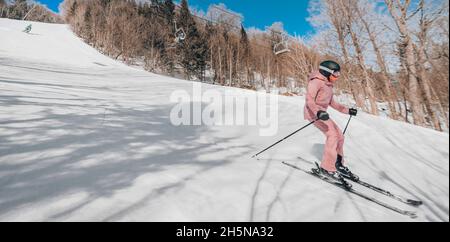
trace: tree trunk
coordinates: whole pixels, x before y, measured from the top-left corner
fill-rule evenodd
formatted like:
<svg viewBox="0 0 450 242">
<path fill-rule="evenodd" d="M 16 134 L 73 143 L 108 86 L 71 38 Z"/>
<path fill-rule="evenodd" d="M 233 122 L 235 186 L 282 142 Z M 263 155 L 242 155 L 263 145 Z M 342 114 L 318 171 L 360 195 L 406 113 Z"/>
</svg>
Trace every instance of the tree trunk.
<svg viewBox="0 0 450 242">
<path fill-rule="evenodd" d="M 344 19 L 346 20 L 345 25 L 347 30 L 351 37 L 351 39 L 357 55 L 358 66 L 363 74 L 364 80 L 364 89 L 369 99 L 370 104 L 371 108 L 370 109 L 372 114 L 377 115 L 379 114 L 376 99 L 374 93 L 374 88 L 373 79 L 369 75 L 366 68 L 363 54 L 359 39 L 353 29 L 354 21 L 353 15 L 349 12 L 354 8 L 353 4 L 357 4 L 357 2 L 347 1 L 346 0 L 345 4 L 340 4 L 340 7 L 343 11 Z"/>
<path fill-rule="evenodd" d="M 326 2 L 333 27 L 334 27 L 338 37 L 338 41 L 345 61 L 345 65 L 352 66 L 348 64 L 350 64 L 348 51 L 346 47 L 345 40 L 345 27 L 342 22 L 342 14 L 338 10 L 342 4 L 335 0 L 327 0 Z M 351 75 L 351 69 L 347 70 L 348 78 L 343 78 L 348 81 L 345 83 L 352 93 L 355 100 L 357 106 L 361 108 L 365 111 L 367 111 L 365 104 L 358 92 L 358 90 L 356 90 L 351 81 L 352 80 Z"/>
<path fill-rule="evenodd" d="M 369 38 L 377 58 L 377 63 L 381 71 L 383 76 L 384 86 L 387 96 L 387 100 L 390 112 L 390 117 L 393 119 L 397 119 L 397 111 L 395 107 L 395 101 L 398 101 L 396 93 L 393 93 L 390 82 L 390 77 L 388 73 L 386 63 L 376 40 L 376 36 L 375 35 L 370 27 L 369 23 L 365 20 L 362 14 L 359 5 L 356 9 L 357 14 L 363 25 L 365 29 L 368 34 Z"/>
<path fill-rule="evenodd" d="M 418 62 L 420 67 L 419 68 L 419 82 L 421 89 L 423 93 L 424 101 L 425 106 L 428 113 L 430 115 L 431 121 L 433 125 L 436 130 L 442 131 L 442 128 L 439 119 L 436 114 L 436 113 L 433 109 L 433 100 L 431 92 L 431 85 L 429 82 L 428 77 L 424 68 L 426 65 L 426 58 L 424 52 L 424 44 L 421 39 L 421 44 L 417 48 Z"/>
<path fill-rule="evenodd" d="M 231 46 L 229 49 L 229 80 L 230 78 L 229 82 L 229 86 L 233 86 L 233 65 L 232 58 L 233 56 Z"/>
<path fill-rule="evenodd" d="M 408 81 L 409 94 L 408 100 L 409 98 L 413 118 L 414 120 L 414 124 L 422 126 L 424 125 L 424 114 L 421 100 L 418 98 L 420 97 L 419 86 L 417 76 L 417 71 L 415 66 L 416 60 L 414 56 L 414 52 L 413 43 L 411 38 L 411 34 L 407 27 L 407 16 L 408 7 L 411 1 L 406 1 L 405 6 L 394 6 L 393 0 L 385 0 L 388 7 L 388 9 L 395 21 L 400 33 L 402 43 L 401 44 L 401 51 L 399 52 L 404 52 L 404 56 L 400 56 L 400 58 L 405 58 L 404 62 L 406 66 L 407 77 Z M 402 15 L 398 16 L 394 8 L 400 9 Z M 401 2 L 397 2 L 398 5 Z"/>
<path fill-rule="evenodd" d="M 222 58 L 220 46 L 218 46 L 219 60 L 219 81 L 221 85 L 225 85 L 224 84 L 222 76 Z"/>
<path fill-rule="evenodd" d="M 351 37 L 351 38 L 357 54 L 358 65 L 360 68 L 362 72 L 365 79 L 364 82 L 364 88 L 368 96 L 371 107 L 371 113 L 375 115 L 378 115 L 378 109 L 376 101 L 376 98 L 374 94 L 374 87 L 373 80 L 369 75 L 366 68 L 362 51 L 361 47 L 359 43 L 359 40 L 356 35 L 351 29 L 351 25 L 348 26 Z"/>
</svg>

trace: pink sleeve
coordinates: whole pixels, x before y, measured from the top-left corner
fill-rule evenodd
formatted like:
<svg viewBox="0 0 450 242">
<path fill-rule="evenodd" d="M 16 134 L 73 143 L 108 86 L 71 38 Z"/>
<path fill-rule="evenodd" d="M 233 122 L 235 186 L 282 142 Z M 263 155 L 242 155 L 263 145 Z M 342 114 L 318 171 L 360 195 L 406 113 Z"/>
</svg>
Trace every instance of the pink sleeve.
<svg viewBox="0 0 450 242">
<path fill-rule="evenodd" d="M 349 114 L 349 109 L 341 104 L 335 101 L 333 96 L 330 103 L 330 106 L 340 112 L 345 114 Z"/>
<path fill-rule="evenodd" d="M 309 109 L 315 114 L 320 110 L 318 105 L 316 103 L 316 98 L 321 88 L 321 83 L 322 81 L 315 79 L 316 80 L 311 80 L 308 85 L 306 97 L 306 104 Z"/>
</svg>

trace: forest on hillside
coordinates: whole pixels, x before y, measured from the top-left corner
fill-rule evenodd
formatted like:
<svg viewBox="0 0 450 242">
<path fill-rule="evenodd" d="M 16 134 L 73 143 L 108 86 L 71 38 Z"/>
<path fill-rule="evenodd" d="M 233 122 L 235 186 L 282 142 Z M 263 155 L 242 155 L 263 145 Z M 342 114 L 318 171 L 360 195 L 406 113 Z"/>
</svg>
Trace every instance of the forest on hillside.
<svg viewBox="0 0 450 242">
<path fill-rule="evenodd" d="M 62 18 L 57 14 L 53 12 L 43 5 L 32 1 L 22 0 L 14 0 L 12 1 L 0 0 L 0 17 L 5 18 L 25 20 L 42 22 L 51 23 L 63 23 Z"/>
</svg>

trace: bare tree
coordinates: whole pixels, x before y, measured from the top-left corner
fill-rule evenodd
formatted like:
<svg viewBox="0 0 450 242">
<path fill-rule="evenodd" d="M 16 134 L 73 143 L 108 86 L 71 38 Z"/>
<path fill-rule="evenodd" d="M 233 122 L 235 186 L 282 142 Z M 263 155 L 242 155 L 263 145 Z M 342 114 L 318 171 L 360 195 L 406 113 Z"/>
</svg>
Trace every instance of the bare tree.
<svg viewBox="0 0 450 242">
<path fill-rule="evenodd" d="M 381 49 L 376 36 L 375 27 L 372 27 L 371 20 L 368 19 L 370 15 L 370 11 L 374 9 L 372 6 L 367 4 L 367 2 L 357 1 L 354 10 L 358 19 L 361 23 L 365 30 L 369 38 L 371 44 L 375 53 L 378 67 L 381 71 L 382 77 L 382 82 L 383 82 L 389 108 L 391 118 L 397 119 L 397 111 L 395 106 L 395 102 L 398 102 L 398 97 L 396 91 L 392 89 L 391 84 L 391 78 L 389 74 L 385 59 L 383 56 Z"/>
<path fill-rule="evenodd" d="M 302 44 L 299 42 L 291 44 L 291 52 L 289 56 L 288 54 L 288 59 L 287 64 L 289 68 L 289 72 L 291 76 L 298 80 L 297 85 L 298 87 L 302 87 L 306 88 L 307 84 L 308 76 L 319 64 L 323 57 L 313 51 L 312 51 Z"/>
<path fill-rule="evenodd" d="M 425 107 L 433 125 L 436 130 L 443 131 L 438 117 L 433 107 L 439 105 L 439 103 L 435 103 L 432 96 L 432 87 L 428 76 L 425 69 L 429 64 L 426 55 L 426 50 L 429 38 L 428 34 L 434 22 L 441 13 L 437 12 L 430 14 L 426 13 L 425 5 L 425 1 L 421 0 L 419 4 L 420 10 L 420 19 L 419 24 L 420 28 L 416 35 L 418 40 L 418 43 L 414 45 L 417 55 L 417 61 L 418 78 L 421 89 L 423 93 Z M 440 107 L 439 110 L 443 110 Z"/>
<path fill-rule="evenodd" d="M 6 12 L 7 6 L 5 0 L 0 0 L 0 18 L 2 17 L 6 17 Z"/>
<path fill-rule="evenodd" d="M 368 111 L 364 101 L 360 91 L 362 89 L 360 85 L 360 81 L 352 77 L 353 67 L 351 59 L 347 48 L 346 37 L 348 35 L 348 31 L 343 14 L 339 5 L 339 2 L 334 0 L 325 0 L 325 13 L 329 19 L 332 25 L 337 36 L 337 38 L 342 54 L 341 52 L 343 58 L 345 67 L 343 73 L 344 80 L 347 80 L 346 87 L 351 90 L 351 92 L 358 107 L 362 108 L 363 110 Z"/>
<path fill-rule="evenodd" d="M 419 85 L 418 74 L 416 66 L 416 60 L 414 50 L 414 43 L 412 39 L 412 34 L 408 27 L 407 23 L 412 15 L 409 15 L 409 8 L 411 4 L 411 0 L 404 0 L 403 2 L 399 0 L 384 0 L 392 17 L 393 18 L 400 33 L 400 52 L 403 54 L 399 57 L 403 59 L 402 60 L 406 69 L 409 91 L 408 99 L 411 104 L 411 109 L 414 123 L 418 125 L 424 125 L 424 113 L 421 100 L 421 94 L 419 90 Z M 411 14 L 417 13 L 415 12 Z"/>
<path fill-rule="evenodd" d="M 360 33 L 357 33 L 358 29 L 356 25 L 356 20 L 353 16 L 353 13 L 358 4 L 358 0 L 338 0 L 338 5 L 339 9 L 341 9 L 345 22 L 346 29 L 350 35 L 354 49 L 355 49 L 358 66 L 363 76 L 364 80 L 363 80 L 365 91 L 368 95 L 368 97 L 371 107 L 370 112 L 375 115 L 378 115 L 377 100 L 376 100 L 374 91 L 375 87 L 372 77 L 369 74 L 365 62 L 363 51 L 359 37 Z"/>
</svg>

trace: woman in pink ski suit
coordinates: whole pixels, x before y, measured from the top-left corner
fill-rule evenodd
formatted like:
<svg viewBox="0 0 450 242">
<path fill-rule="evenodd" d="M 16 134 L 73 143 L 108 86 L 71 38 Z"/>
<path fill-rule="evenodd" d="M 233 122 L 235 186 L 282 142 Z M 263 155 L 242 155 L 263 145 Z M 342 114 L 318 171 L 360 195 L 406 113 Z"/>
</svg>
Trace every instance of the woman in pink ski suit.
<svg viewBox="0 0 450 242">
<path fill-rule="evenodd" d="M 350 109 L 336 102 L 333 97 L 333 88 L 334 84 L 338 79 L 340 75 L 340 67 L 336 62 L 330 61 L 325 61 L 320 64 L 320 70 L 314 72 L 310 75 L 307 90 L 304 112 L 304 118 L 310 121 L 318 120 L 313 124 L 326 135 L 326 142 L 321 165 L 321 168 L 331 174 L 338 173 L 344 176 L 350 176 L 351 172 L 343 164 L 344 153 L 343 148 L 345 139 L 340 128 L 336 124 L 333 120 L 329 119 L 328 113 L 326 112 L 329 106 L 342 113 L 356 116 L 358 110 L 354 109 Z"/>
</svg>

